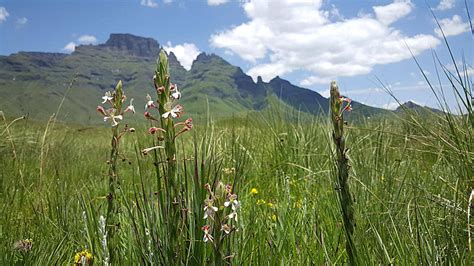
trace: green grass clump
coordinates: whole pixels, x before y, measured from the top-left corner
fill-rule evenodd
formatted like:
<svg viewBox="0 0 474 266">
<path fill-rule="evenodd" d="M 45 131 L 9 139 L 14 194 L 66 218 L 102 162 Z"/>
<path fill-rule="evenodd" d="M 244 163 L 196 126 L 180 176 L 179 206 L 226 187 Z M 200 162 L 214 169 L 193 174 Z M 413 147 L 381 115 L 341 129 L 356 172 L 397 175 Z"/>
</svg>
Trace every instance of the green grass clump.
<svg viewBox="0 0 474 266">
<path fill-rule="evenodd" d="M 335 264 L 348 261 L 344 243 L 344 230 L 331 169 L 333 165 L 328 135 L 331 130 L 325 118 L 299 119 L 298 115 L 275 111 L 236 122 L 229 120 L 217 126 L 210 120 L 196 120 L 192 133 L 180 136 L 175 143 L 180 154 L 177 164 L 177 176 L 184 182 L 183 195 L 189 204 L 181 212 L 188 221 L 177 237 L 186 244 L 186 250 L 176 258 L 162 252 L 166 220 L 159 215 L 164 204 L 159 197 L 162 182 L 156 171 L 156 161 L 141 154 L 142 149 L 153 145 L 146 128 L 137 127 L 135 134 L 121 140 L 121 159 L 117 165 L 121 180 L 120 247 L 117 252 L 123 263 L 160 263 L 208 264 L 216 261 L 216 250 L 211 244 L 203 242 L 205 184 L 236 184 L 241 206 L 235 230 L 221 247 L 221 258 L 236 264 Z M 473 182 L 471 177 L 459 173 L 472 173 L 472 167 L 452 157 L 454 151 L 432 149 L 427 142 L 441 146 L 442 141 L 424 137 L 401 126 L 402 121 L 391 120 L 346 126 L 349 130 L 345 141 L 350 144 L 351 177 L 349 181 L 354 199 L 355 226 L 354 234 L 359 260 L 371 264 L 470 264 L 473 255 L 468 251 L 467 222 L 468 193 L 460 178 Z M 77 252 L 89 250 L 98 264 L 104 259 L 102 248 L 103 233 L 100 224 L 100 216 L 106 213 L 107 201 L 109 129 L 76 127 L 58 124 L 49 129 L 43 144 L 45 125 L 20 119 L 12 124 L 8 120 L 0 127 L 1 206 L 0 263 L 53 264 L 72 263 Z M 14 248 L 15 241 L 32 239 L 31 251 L 25 252 Z M 44 144 L 49 151 L 43 159 L 42 183 L 39 187 L 40 153 Z M 458 124 L 464 116 L 452 116 Z M 434 122 L 419 120 L 420 126 Z M 472 146 L 465 151 L 472 157 Z M 473 128 L 465 128 L 471 135 Z"/>
</svg>

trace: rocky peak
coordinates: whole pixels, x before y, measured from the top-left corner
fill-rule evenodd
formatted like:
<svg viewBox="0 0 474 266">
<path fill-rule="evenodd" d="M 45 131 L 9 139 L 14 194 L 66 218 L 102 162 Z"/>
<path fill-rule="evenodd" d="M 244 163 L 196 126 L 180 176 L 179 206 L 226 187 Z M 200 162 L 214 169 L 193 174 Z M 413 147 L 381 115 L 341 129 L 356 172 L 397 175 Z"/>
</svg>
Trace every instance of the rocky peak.
<svg viewBox="0 0 474 266">
<path fill-rule="evenodd" d="M 160 47 L 157 41 L 151 38 L 141 37 L 130 34 L 110 34 L 110 36 L 106 43 L 99 46 L 111 49 L 126 52 L 133 55 L 141 57 L 155 57 L 159 55 Z"/>
</svg>

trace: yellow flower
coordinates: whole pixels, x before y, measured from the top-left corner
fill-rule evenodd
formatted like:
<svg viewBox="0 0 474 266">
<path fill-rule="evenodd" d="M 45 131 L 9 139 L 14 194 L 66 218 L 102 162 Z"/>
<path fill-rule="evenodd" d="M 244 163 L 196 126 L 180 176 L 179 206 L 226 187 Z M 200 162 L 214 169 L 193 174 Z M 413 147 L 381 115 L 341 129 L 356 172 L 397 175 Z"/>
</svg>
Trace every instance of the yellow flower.
<svg viewBox="0 0 474 266">
<path fill-rule="evenodd" d="M 276 222 L 277 218 L 275 214 L 274 213 L 271 217 L 272 221 L 275 222 Z"/>
<path fill-rule="evenodd" d="M 267 204 L 268 207 L 272 208 L 276 207 L 275 206 L 273 203 L 269 202 Z"/>
<path fill-rule="evenodd" d="M 258 199 L 257 201 L 257 205 L 267 204 L 266 203 L 266 201 L 262 199 Z"/>
<path fill-rule="evenodd" d="M 251 196 L 252 195 L 254 195 L 258 194 L 258 190 L 256 188 L 252 188 L 250 191 Z"/>
<path fill-rule="evenodd" d="M 300 199 L 298 199 L 295 203 L 295 207 L 299 209 L 301 209 L 303 205 L 303 201 Z"/>
<path fill-rule="evenodd" d="M 93 257 L 91 253 L 86 249 L 75 254 L 74 259 L 74 263 L 77 265 L 83 265 L 84 262 L 86 265 L 90 265 L 92 263 Z"/>
</svg>

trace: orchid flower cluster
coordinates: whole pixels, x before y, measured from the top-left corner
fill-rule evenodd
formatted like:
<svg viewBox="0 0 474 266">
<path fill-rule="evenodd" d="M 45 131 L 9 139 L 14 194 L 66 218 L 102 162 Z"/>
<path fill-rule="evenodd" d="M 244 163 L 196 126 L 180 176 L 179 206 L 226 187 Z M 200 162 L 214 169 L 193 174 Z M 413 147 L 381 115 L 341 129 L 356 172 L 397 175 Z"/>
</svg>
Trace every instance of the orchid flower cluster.
<svg viewBox="0 0 474 266">
<path fill-rule="evenodd" d="M 159 66 L 153 77 L 153 84 L 158 97 L 156 101 L 147 93 L 144 116 L 153 123 L 160 121 L 161 128 L 153 126 L 148 129 L 149 134 L 157 135 L 158 141 L 169 140 L 171 139 L 173 143 L 175 138 L 193 128 L 193 122 L 192 118 L 188 118 L 183 122 L 174 123 L 173 119 L 179 119 L 184 113 L 184 107 L 176 102 L 181 98 L 181 93 L 178 88 L 178 84 L 171 84 L 167 68 L 161 66 L 167 64 L 167 59 L 163 64 L 161 61 Z M 165 149 L 165 147 L 159 145 L 141 150 L 143 154 L 146 155 L 152 150 L 159 149 Z M 151 112 L 153 110 L 157 110 L 160 115 L 159 119 L 153 116 Z M 160 53 L 160 59 L 164 56 Z M 177 128 L 179 131 L 175 132 Z"/>
<path fill-rule="evenodd" d="M 343 115 L 341 114 L 346 111 L 348 112 L 352 111 L 352 107 L 351 102 L 353 101 L 349 98 L 347 98 L 340 95 L 339 100 L 341 104 L 340 111 L 339 115 Z"/>
<path fill-rule="evenodd" d="M 109 91 L 108 90 L 102 98 L 103 99 L 102 104 L 109 104 L 111 108 L 105 108 L 101 105 L 97 106 L 97 111 L 103 115 L 104 122 L 110 121 L 112 127 L 117 127 L 123 119 L 124 114 L 130 112 L 135 113 L 135 109 L 133 105 L 133 97 L 130 101 L 128 106 L 122 111 L 122 105 L 126 100 L 127 98 L 123 92 L 122 87 L 122 81 L 119 81 L 116 88 L 113 92 Z M 131 128 L 129 130 L 133 131 Z"/>
<path fill-rule="evenodd" d="M 217 217 L 216 213 L 219 211 L 219 208 L 215 206 L 214 202 L 218 202 L 221 197 L 219 195 L 215 195 L 211 188 L 210 184 L 206 184 L 205 188 L 209 194 L 208 198 L 204 199 L 204 215 L 203 219 L 206 219 L 206 224 L 200 229 L 204 232 L 203 242 L 214 242 L 214 238 L 211 234 L 212 229 L 211 224 L 213 223 L 221 226 L 220 230 L 226 235 L 230 235 L 229 234 L 236 229 L 231 225 L 233 219 L 236 223 L 239 220 L 237 215 L 240 208 L 240 203 L 237 195 L 233 193 L 232 185 L 229 184 L 225 185 L 224 193 L 225 195 L 225 201 L 222 208 L 224 215 L 222 221 L 218 221 L 215 217 Z M 226 216 L 225 213 L 229 213 Z"/>
</svg>

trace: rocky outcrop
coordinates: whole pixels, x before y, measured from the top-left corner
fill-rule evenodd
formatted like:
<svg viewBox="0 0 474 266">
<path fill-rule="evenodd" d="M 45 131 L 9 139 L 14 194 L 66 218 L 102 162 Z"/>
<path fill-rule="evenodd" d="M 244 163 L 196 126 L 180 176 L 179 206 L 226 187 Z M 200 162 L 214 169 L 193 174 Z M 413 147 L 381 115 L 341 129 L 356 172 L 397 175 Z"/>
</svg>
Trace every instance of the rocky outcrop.
<svg viewBox="0 0 474 266">
<path fill-rule="evenodd" d="M 110 38 L 105 42 L 107 43 L 99 45 L 99 47 L 128 53 L 128 54 L 140 57 L 155 58 L 159 53 L 160 47 L 157 41 L 151 38 L 141 37 L 130 34 L 110 34 Z"/>
</svg>

